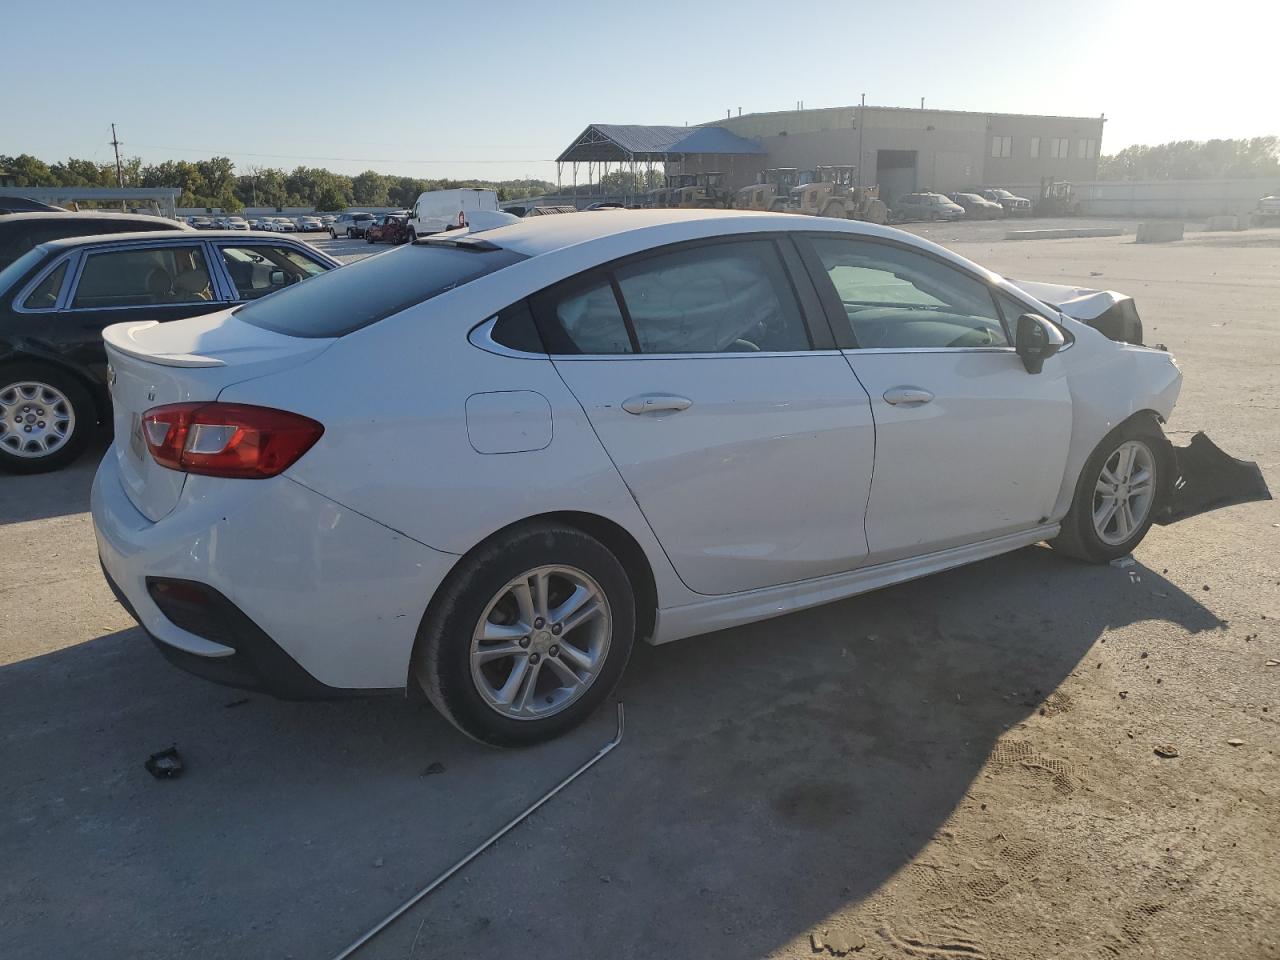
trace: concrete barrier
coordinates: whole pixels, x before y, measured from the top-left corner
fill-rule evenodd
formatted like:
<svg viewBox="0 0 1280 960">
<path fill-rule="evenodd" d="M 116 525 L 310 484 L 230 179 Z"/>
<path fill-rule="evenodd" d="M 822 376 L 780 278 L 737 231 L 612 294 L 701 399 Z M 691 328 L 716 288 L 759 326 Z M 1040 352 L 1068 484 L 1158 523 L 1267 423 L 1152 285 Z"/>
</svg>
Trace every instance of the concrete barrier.
<svg viewBox="0 0 1280 960">
<path fill-rule="evenodd" d="M 1137 243 L 1166 242 L 1183 240 L 1184 224 L 1179 221 L 1147 221 L 1139 224 L 1136 239 Z"/>
<path fill-rule="evenodd" d="M 1011 240 L 1053 239 L 1121 236 L 1125 233 L 1121 228 L 1088 227 L 1090 228 L 1055 228 L 1012 230 L 1006 232 L 1005 239 Z"/>
<path fill-rule="evenodd" d="M 1247 219 L 1233 215 L 1221 215 L 1208 218 L 1206 227 L 1207 231 L 1237 231 L 1244 230 L 1247 226 Z"/>
</svg>

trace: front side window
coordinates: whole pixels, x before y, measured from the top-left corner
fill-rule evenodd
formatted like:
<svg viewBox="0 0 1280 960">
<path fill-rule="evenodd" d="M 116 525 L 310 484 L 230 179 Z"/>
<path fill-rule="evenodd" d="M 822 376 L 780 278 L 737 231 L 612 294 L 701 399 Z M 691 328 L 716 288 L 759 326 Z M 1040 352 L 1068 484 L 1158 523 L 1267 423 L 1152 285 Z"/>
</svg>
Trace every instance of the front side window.
<svg viewBox="0 0 1280 960">
<path fill-rule="evenodd" d="M 72 308 L 89 309 L 199 302 L 215 299 L 201 247 L 182 246 L 113 250 L 89 253 L 83 267 L 72 304 Z"/>
<path fill-rule="evenodd" d="M 821 237 L 810 241 L 839 298 L 858 348 L 868 349 L 950 348 L 1008 346 L 1009 341 L 989 289 L 984 283 L 930 257 L 888 245 L 859 240 Z"/>
<path fill-rule="evenodd" d="M 254 299 L 324 272 L 325 267 L 290 247 L 261 244 L 221 247 L 222 259 L 237 291 L 237 299 Z"/>
<path fill-rule="evenodd" d="M 810 346 L 801 311 L 772 240 L 749 240 L 694 247 L 640 261 L 616 270 L 617 283 L 641 352 L 654 354 L 795 351 L 809 350 Z"/>
<path fill-rule="evenodd" d="M 56 305 L 61 288 L 65 278 L 70 260 L 65 258 L 58 266 L 43 279 L 23 303 L 24 308 L 30 310 L 44 310 L 51 309 Z"/>
</svg>

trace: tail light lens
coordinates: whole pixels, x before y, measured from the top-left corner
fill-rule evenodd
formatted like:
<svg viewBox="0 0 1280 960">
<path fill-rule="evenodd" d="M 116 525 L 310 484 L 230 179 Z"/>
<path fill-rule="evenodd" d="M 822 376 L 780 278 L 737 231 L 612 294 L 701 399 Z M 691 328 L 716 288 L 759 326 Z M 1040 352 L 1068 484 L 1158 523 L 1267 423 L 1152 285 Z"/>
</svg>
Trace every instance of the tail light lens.
<svg viewBox="0 0 1280 960">
<path fill-rule="evenodd" d="M 161 466 L 186 473 L 233 478 L 261 479 L 277 475 L 297 461 L 323 435 L 323 425 L 309 418 L 285 411 L 245 404 L 208 402 L 168 404 L 150 409 L 142 417 L 142 433 L 153 459 Z"/>
</svg>

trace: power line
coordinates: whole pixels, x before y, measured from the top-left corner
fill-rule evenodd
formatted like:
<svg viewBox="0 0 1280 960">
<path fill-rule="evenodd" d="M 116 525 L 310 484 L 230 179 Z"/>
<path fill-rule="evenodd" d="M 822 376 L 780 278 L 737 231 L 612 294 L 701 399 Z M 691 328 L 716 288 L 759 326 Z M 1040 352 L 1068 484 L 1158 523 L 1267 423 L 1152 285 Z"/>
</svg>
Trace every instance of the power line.
<svg viewBox="0 0 1280 960">
<path fill-rule="evenodd" d="M 457 158 L 449 159 L 409 159 L 397 157 L 363 158 L 246 152 L 233 150 L 229 151 L 204 148 L 194 148 L 135 143 L 135 146 L 150 149 L 194 153 L 210 156 L 233 154 L 237 156 L 277 159 L 312 160 L 332 162 L 440 164 L 485 164 L 554 162 L 547 158 L 520 158 L 486 159 Z"/>
</svg>

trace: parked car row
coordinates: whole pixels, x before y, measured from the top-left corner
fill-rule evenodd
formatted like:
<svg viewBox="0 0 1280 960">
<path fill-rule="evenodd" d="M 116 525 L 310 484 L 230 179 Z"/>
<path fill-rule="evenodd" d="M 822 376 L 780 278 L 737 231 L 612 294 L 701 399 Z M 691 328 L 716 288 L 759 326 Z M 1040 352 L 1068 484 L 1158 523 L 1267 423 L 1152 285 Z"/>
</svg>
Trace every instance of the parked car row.
<svg viewBox="0 0 1280 960">
<path fill-rule="evenodd" d="M 974 188 L 945 195 L 929 191 L 906 194 L 897 198 L 891 206 L 890 217 L 896 222 L 971 219 L 989 219 L 1010 216 L 1031 216 L 1034 209 L 1031 201 L 1001 188 Z"/>
<path fill-rule="evenodd" d="M 182 222 L 195 229 L 206 230 L 254 230 L 274 232 L 323 232 L 335 218 L 331 216 L 273 216 L 247 219 L 239 216 L 196 216 L 182 217 Z"/>
</svg>

